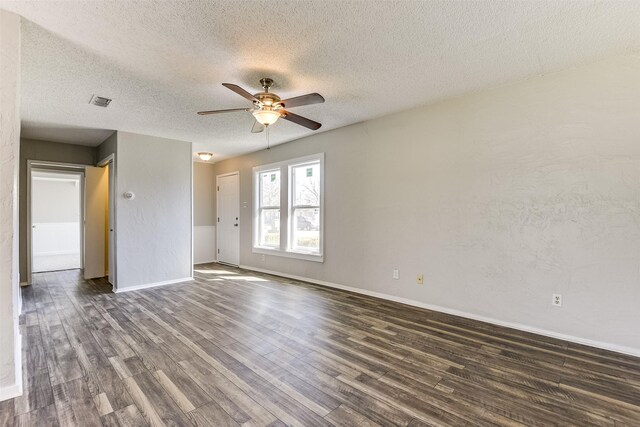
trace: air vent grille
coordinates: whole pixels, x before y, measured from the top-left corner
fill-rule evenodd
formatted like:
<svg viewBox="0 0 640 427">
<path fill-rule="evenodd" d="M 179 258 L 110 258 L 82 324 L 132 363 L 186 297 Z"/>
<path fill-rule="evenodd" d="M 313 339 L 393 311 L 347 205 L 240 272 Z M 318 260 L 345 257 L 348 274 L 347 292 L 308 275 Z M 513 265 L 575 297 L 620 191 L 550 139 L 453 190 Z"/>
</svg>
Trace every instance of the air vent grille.
<svg viewBox="0 0 640 427">
<path fill-rule="evenodd" d="M 95 95 L 93 95 L 90 101 L 90 104 L 101 107 L 106 107 L 111 103 L 112 99 Z"/>
</svg>

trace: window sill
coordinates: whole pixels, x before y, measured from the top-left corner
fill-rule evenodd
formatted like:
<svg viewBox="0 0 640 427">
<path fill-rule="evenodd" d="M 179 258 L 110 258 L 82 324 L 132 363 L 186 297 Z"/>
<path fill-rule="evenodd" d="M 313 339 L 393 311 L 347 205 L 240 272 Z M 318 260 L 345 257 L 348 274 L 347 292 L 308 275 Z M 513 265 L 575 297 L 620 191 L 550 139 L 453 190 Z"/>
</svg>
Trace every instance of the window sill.
<svg viewBox="0 0 640 427">
<path fill-rule="evenodd" d="M 319 254 L 304 253 L 302 252 L 285 251 L 277 249 L 262 247 L 253 247 L 251 252 L 261 254 L 277 256 L 303 260 L 316 262 L 323 263 L 324 261 L 323 255 Z"/>
</svg>

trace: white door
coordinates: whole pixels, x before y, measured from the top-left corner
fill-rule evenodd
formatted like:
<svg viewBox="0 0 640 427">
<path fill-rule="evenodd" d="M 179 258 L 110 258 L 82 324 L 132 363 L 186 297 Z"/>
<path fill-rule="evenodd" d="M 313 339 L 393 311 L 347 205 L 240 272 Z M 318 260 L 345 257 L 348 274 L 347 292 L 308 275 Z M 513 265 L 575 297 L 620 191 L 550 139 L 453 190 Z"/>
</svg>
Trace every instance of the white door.
<svg viewBox="0 0 640 427">
<path fill-rule="evenodd" d="M 85 171 L 85 235 L 84 254 L 85 258 L 84 279 L 90 279 L 100 277 L 104 277 L 106 272 L 106 255 L 105 248 L 106 244 L 107 226 L 108 174 L 105 168 L 86 166 Z"/>
<path fill-rule="evenodd" d="M 234 265 L 239 265 L 239 231 L 240 227 L 239 186 L 239 177 L 238 172 L 230 175 L 217 176 L 217 213 L 218 217 L 217 230 L 217 235 L 218 261 L 224 263 Z"/>
</svg>

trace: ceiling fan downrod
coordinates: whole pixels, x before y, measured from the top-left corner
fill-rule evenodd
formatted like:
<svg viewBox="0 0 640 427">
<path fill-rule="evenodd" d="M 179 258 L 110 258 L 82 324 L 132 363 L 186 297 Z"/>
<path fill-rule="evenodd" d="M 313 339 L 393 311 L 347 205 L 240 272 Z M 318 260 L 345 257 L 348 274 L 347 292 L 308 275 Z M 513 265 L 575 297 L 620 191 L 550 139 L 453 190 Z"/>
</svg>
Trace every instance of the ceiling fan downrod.
<svg viewBox="0 0 640 427">
<path fill-rule="evenodd" d="M 265 92 L 266 93 L 268 93 L 270 88 L 273 84 L 274 82 L 272 79 L 268 78 L 263 78 L 259 81 Z"/>
</svg>

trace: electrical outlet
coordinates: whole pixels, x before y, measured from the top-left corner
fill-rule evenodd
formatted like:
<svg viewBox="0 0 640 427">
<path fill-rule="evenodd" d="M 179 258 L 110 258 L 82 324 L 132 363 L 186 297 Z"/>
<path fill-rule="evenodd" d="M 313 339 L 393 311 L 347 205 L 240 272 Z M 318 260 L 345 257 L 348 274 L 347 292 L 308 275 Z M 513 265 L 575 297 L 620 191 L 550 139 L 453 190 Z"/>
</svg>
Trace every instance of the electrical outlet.
<svg viewBox="0 0 640 427">
<path fill-rule="evenodd" d="M 394 269 L 393 272 L 393 279 L 399 279 L 399 269 Z"/>
<path fill-rule="evenodd" d="M 553 294 L 552 299 L 552 305 L 557 307 L 561 307 L 562 305 L 562 295 L 560 294 Z"/>
<path fill-rule="evenodd" d="M 422 274 L 418 274 L 416 278 L 416 283 L 419 284 L 424 284 L 424 275 Z"/>
</svg>

